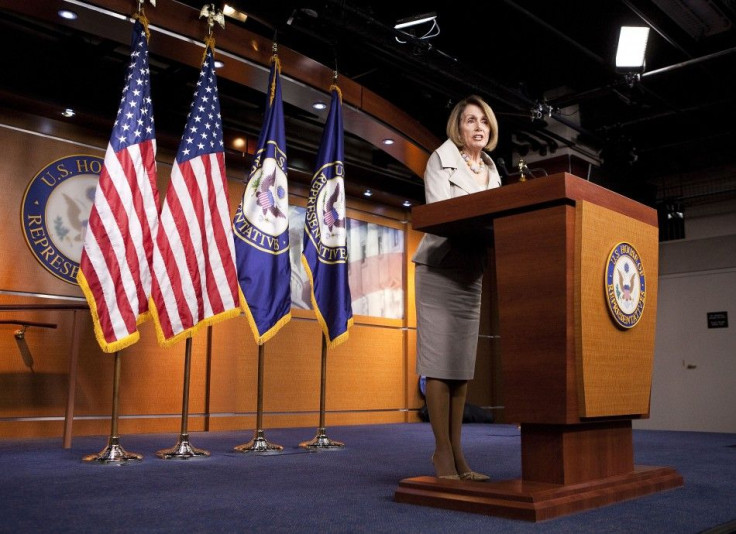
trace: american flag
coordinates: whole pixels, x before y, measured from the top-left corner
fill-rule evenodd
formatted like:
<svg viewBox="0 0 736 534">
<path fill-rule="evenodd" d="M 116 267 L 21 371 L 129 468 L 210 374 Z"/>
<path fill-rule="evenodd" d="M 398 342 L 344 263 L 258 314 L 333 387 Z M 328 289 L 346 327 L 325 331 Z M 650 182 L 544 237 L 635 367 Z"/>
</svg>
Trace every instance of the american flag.
<svg viewBox="0 0 736 534">
<path fill-rule="evenodd" d="M 171 174 L 171 181 L 162 207 L 154 251 L 152 299 L 158 339 L 161 345 L 169 346 L 190 335 L 199 327 L 241 315 L 225 166 L 224 146 L 213 51 L 208 44 L 188 119 Z"/>
<path fill-rule="evenodd" d="M 241 201 L 233 220 L 238 276 L 244 302 L 244 309 L 256 341 L 260 345 L 275 335 L 291 318 L 291 270 L 289 252 L 288 202 L 287 165 L 282 95 L 280 81 L 280 66 L 278 57 L 274 55 L 269 78 L 269 88 L 263 125 L 249 175 Z"/>
<path fill-rule="evenodd" d="M 348 339 L 349 329 L 353 322 L 352 302 L 348 279 L 348 260 L 344 171 L 344 136 L 341 106 L 342 100 L 339 88 L 333 84 L 331 104 L 316 162 L 316 170 L 312 178 L 305 216 L 304 247 L 301 260 L 311 281 L 313 305 L 328 347 L 334 347 Z"/>
<path fill-rule="evenodd" d="M 148 301 L 151 290 L 151 272 L 153 240 L 158 224 L 158 193 L 156 183 L 156 146 L 152 104 L 150 96 L 150 79 L 147 41 L 143 24 L 137 19 L 133 31 L 130 61 L 121 102 L 108 145 L 87 227 L 77 280 L 90 306 L 96 338 L 103 352 L 116 352 L 135 343 L 141 337 L 136 326 L 148 317 Z"/>
</svg>

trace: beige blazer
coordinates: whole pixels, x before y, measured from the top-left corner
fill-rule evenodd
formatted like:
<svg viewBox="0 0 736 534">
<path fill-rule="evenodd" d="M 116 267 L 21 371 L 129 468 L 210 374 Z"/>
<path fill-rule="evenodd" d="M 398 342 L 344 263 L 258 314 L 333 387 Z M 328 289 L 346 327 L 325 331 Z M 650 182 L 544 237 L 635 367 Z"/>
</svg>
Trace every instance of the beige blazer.
<svg viewBox="0 0 736 534">
<path fill-rule="evenodd" d="M 425 201 L 430 203 L 475 193 L 485 189 L 473 178 L 472 172 L 468 167 L 455 144 L 449 139 L 431 154 L 426 167 L 424 176 L 425 188 Z M 444 266 L 454 266 L 456 262 L 460 265 L 467 260 L 467 247 L 463 247 L 462 254 L 447 254 L 454 249 L 460 252 L 450 239 L 432 234 L 425 234 L 420 243 L 412 259 L 415 263 L 419 263 L 437 267 Z M 492 159 L 483 151 L 482 157 L 489 170 L 489 178 L 488 189 L 501 186 L 500 176 Z M 480 246 L 477 251 L 480 255 L 485 255 L 485 246 Z"/>
</svg>

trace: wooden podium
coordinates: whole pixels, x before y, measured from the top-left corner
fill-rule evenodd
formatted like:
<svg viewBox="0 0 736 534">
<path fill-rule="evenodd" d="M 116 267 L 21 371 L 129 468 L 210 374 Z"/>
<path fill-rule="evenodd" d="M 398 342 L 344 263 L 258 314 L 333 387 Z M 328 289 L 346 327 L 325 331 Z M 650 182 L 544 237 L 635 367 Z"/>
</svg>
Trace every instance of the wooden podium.
<svg viewBox="0 0 736 534">
<path fill-rule="evenodd" d="M 497 280 L 505 421 L 521 424 L 522 478 L 486 483 L 419 477 L 401 480 L 395 495 L 396 501 L 534 521 L 544 520 L 684 485 L 682 477 L 673 468 L 634 466 L 631 419 L 648 417 L 655 334 L 658 266 L 657 211 L 565 172 L 478 193 L 413 208 L 413 228 L 424 232 L 467 239 L 485 239 L 494 242 Z M 642 306 L 636 325 L 619 324 L 610 308 L 606 282 L 612 252 L 622 243 L 632 245 L 640 261 Z"/>
</svg>

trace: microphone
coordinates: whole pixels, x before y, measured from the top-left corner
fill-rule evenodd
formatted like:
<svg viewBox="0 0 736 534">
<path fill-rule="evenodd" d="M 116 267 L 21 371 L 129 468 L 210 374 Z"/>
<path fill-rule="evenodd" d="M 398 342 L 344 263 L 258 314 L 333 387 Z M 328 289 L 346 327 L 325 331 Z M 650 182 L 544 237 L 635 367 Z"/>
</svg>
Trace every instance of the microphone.
<svg viewBox="0 0 736 534">
<path fill-rule="evenodd" d="M 524 162 L 520 169 L 524 174 L 528 175 L 532 178 L 536 178 L 539 176 L 534 173 L 540 173 L 544 176 L 548 176 L 547 171 L 543 168 L 539 168 L 530 169 Z"/>
<path fill-rule="evenodd" d="M 538 173 L 541 172 L 543 176 L 548 176 L 548 175 L 547 171 L 543 168 L 538 168 L 540 167 L 532 169 L 532 170 Z M 525 165 L 524 168 L 525 172 L 529 172 L 532 176 L 533 177 L 538 177 L 531 173 L 531 172 Z"/>
<path fill-rule="evenodd" d="M 496 166 L 502 179 L 505 181 L 509 178 L 509 172 L 507 168 L 504 160 L 502 157 L 498 157 L 497 159 L 496 157 Z"/>
<path fill-rule="evenodd" d="M 520 171 L 525 174 L 531 177 L 532 178 L 537 178 L 534 174 L 528 167 L 524 162 L 520 166 Z"/>
</svg>

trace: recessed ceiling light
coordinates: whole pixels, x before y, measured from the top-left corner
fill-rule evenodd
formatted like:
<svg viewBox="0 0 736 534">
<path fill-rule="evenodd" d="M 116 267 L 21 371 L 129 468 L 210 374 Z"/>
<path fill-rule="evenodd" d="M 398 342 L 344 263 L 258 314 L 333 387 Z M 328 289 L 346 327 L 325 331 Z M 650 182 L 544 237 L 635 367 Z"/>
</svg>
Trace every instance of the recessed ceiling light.
<svg viewBox="0 0 736 534">
<path fill-rule="evenodd" d="M 319 101 L 314 103 L 313 102 L 312 107 L 316 110 L 323 110 L 327 108 L 327 104 L 323 102 Z"/>
<path fill-rule="evenodd" d="M 76 12 L 70 10 L 62 9 L 57 12 L 58 15 L 62 18 L 68 20 L 76 20 L 78 16 Z"/>
<path fill-rule="evenodd" d="M 232 143 L 233 147 L 237 149 L 241 149 L 245 147 L 246 145 L 246 141 L 244 138 L 240 137 L 236 137 L 233 141 Z"/>
<path fill-rule="evenodd" d="M 225 63 L 223 61 L 219 60 L 215 60 L 214 64 L 216 69 L 220 69 L 220 68 L 224 67 Z"/>
<path fill-rule="evenodd" d="M 74 110 L 70 108 L 66 108 L 61 114 L 62 114 L 62 116 L 69 118 L 75 116 L 75 114 L 76 114 Z"/>
<path fill-rule="evenodd" d="M 395 141 L 394 140 L 390 138 L 387 138 L 382 140 L 382 144 L 386 145 L 390 145 L 394 144 Z"/>
<path fill-rule="evenodd" d="M 402 205 L 405 207 L 411 207 L 412 205 L 411 201 L 407 200 L 405 200 Z"/>
<path fill-rule="evenodd" d="M 366 197 L 371 197 L 373 194 L 372 190 L 368 189 L 366 189 L 363 194 Z"/>
</svg>

